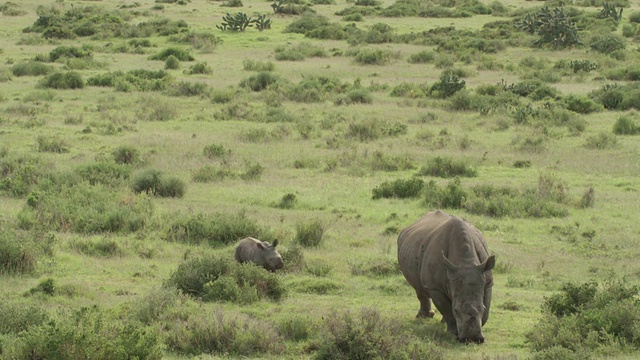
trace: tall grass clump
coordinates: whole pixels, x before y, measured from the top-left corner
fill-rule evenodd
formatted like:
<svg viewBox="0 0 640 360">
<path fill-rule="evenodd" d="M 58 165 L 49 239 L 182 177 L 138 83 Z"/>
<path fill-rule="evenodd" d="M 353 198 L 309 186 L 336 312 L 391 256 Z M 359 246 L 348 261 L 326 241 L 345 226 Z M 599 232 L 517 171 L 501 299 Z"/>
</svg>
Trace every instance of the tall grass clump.
<svg viewBox="0 0 640 360">
<path fill-rule="evenodd" d="M 53 135 L 41 135 L 36 138 L 36 150 L 39 152 L 64 153 L 70 152 L 69 146 L 65 140 Z"/>
<path fill-rule="evenodd" d="M 418 176 L 433 176 L 445 178 L 449 178 L 461 176 L 462 177 L 473 177 L 477 176 L 477 171 L 474 167 L 470 166 L 466 160 L 456 159 L 438 156 L 430 159 L 419 171 Z"/>
<path fill-rule="evenodd" d="M 401 323 L 390 319 L 384 318 L 377 309 L 363 308 L 358 314 L 354 315 L 347 311 L 343 312 L 333 311 L 323 317 L 324 321 L 321 325 L 322 331 L 318 331 L 314 343 L 318 349 L 313 358 L 317 360 L 342 359 L 430 359 L 439 360 L 444 359 L 444 351 L 432 342 L 414 335 L 404 329 Z"/>
<path fill-rule="evenodd" d="M 251 90 L 257 92 L 264 90 L 269 86 L 277 82 L 278 77 L 269 71 L 261 71 L 256 74 L 249 77 L 250 78 L 245 79 L 240 82 L 240 86 Z"/>
<path fill-rule="evenodd" d="M 263 299 L 269 299 L 275 301 L 282 299 L 286 293 L 286 289 L 277 275 L 251 263 L 241 264 L 230 258 L 211 255 L 203 257 L 189 259 L 182 262 L 170 276 L 165 284 L 175 287 L 183 293 L 208 301 L 244 303 L 248 304 Z"/>
<path fill-rule="evenodd" d="M 92 185 L 75 173 L 62 173 L 52 175 L 39 183 L 29 194 L 27 204 L 19 213 L 20 226 L 24 229 L 36 228 L 57 231 L 70 231 L 85 234 L 93 234 L 113 232 L 135 232 L 148 224 L 154 211 L 153 206 L 149 198 L 143 195 L 136 195 L 126 191 L 113 189 L 99 183 Z"/>
<path fill-rule="evenodd" d="M 213 72 L 212 68 L 205 62 L 198 62 L 193 65 L 190 66 L 183 72 L 188 75 L 201 74 L 212 74 Z"/>
<path fill-rule="evenodd" d="M 48 171 L 47 167 L 40 158 L 24 154 L 16 154 L 7 150 L 0 148 L 0 194 L 11 196 L 23 196 L 29 193 L 31 190 Z"/>
<path fill-rule="evenodd" d="M 638 287 L 626 285 L 624 281 L 619 279 L 613 279 L 599 284 L 593 281 L 584 283 L 567 283 L 563 285 L 560 293 L 545 298 L 541 307 L 544 315 L 531 331 L 526 334 L 527 342 L 536 353 L 543 352 L 556 347 L 564 348 L 577 354 L 603 351 L 609 355 L 622 352 L 630 348 L 638 348 L 640 344 L 640 330 L 637 325 L 640 320 L 640 303 L 638 299 L 639 291 Z"/>
<path fill-rule="evenodd" d="M 140 152 L 136 147 L 129 145 L 122 145 L 114 149 L 111 153 L 116 164 L 136 165 L 142 163 L 142 160 Z"/>
<path fill-rule="evenodd" d="M 92 185 L 101 184 L 108 186 L 116 187 L 124 184 L 130 178 L 131 169 L 128 165 L 120 164 L 108 161 L 104 161 L 82 165 L 76 168 L 75 172 Z"/>
<path fill-rule="evenodd" d="M 304 222 L 303 221 L 296 223 L 295 230 L 296 228 L 296 234 L 294 239 L 294 243 L 298 244 L 304 247 L 317 247 L 321 245 L 326 228 L 326 224 L 322 220 L 318 219 L 313 219 L 308 221 Z"/>
<path fill-rule="evenodd" d="M 36 231 L 25 233 L 19 233 L 5 223 L 0 221 L 0 274 L 8 274 L 13 275 L 34 273 L 38 265 L 45 257 L 53 254 L 53 247 L 56 239 L 51 235 Z"/>
<path fill-rule="evenodd" d="M 37 61 L 28 61 L 26 62 L 22 62 L 15 64 L 11 67 L 11 71 L 14 76 L 40 76 L 47 75 L 54 71 L 53 66 L 45 64 L 41 62 Z"/>
<path fill-rule="evenodd" d="M 169 241 L 174 241 L 193 244 L 207 243 L 212 246 L 228 245 L 248 236 L 254 237 L 264 241 L 273 242 L 275 237 L 271 230 L 266 227 L 259 225 L 255 220 L 248 218 L 244 211 L 233 214 L 218 213 L 212 214 L 199 214 L 190 216 L 182 215 L 172 215 L 168 227 L 165 231 L 165 239 Z"/>
<path fill-rule="evenodd" d="M 36 302 L 28 299 L 12 300 L 6 299 L 0 309 L 0 336 L 3 335 L 17 334 L 30 328 L 42 325 L 50 319 L 47 310 Z"/>
<path fill-rule="evenodd" d="M 166 324 L 166 342 L 170 350 L 178 353 L 187 355 L 220 356 L 225 357 L 231 355 L 242 357 L 261 357 L 283 355 L 285 350 L 283 338 L 270 322 L 241 313 L 230 312 L 221 308 L 200 308 L 188 312 L 184 315 Z"/>
<path fill-rule="evenodd" d="M 188 51 L 181 48 L 174 47 L 170 47 L 163 50 L 156 54 L 149 57 L 150 60 L 159 60 L 166 61 L 169 57 L 173 57 L 179 61 L 194 61 L 195 59 Z"/>
<path fill-rule="evenodd" d="M 275 64 L 269 61 L 266 62 L 248 59 L 244 59 L 242 65 L 243 63 L 243 70 L 248 71 L 274 71 L 275 69 Z"/>
<path fill-rule="evenodd" d="M 407 179 L 399 179 L 389 182 L 383 182 L 372 190 L 372 199 L 389 198 L 414 198 L 420 195 L 424 186 L 424 180 L 417 178 L 411 178 Z"/>
</svg>

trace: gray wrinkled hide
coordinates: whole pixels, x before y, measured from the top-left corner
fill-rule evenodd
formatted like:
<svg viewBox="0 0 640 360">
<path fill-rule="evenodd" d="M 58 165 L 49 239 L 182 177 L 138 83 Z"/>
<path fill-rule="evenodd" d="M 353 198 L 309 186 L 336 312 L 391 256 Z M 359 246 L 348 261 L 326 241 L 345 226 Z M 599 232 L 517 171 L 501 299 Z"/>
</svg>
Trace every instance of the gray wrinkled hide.
<svg viewBox="0 0 640 360">
<path fill-rule="evenodd" d="M 251 237 L 247 237 L 240 241 L 235 251 L 235 260 L 241 263 L 252 262 L 270 271 L 274 271 L 282 268 L 284 264 L 281 256 L 276 249 L 278 241 L 276 239 L 273 244 L 270 244 Z"/>
<path fill-rule="evenodd" d="M 420 303 L 419 317 L 433 317 L 434 313 L 431 307 L 431 299 L 443 317 L 443 321 L 447 323 L 448 331 L 456 336 L 460 341 L 480 343 L 484 342 L 482 327 L 488 319 L 491 300 L 491 291 L 493 283 L 492 270 L 495 264 L 495 256 L 489 256 L 487 245 L 480 231 L 467 221 L 438 210 L 429 212 L 401 232 L 398 238 L 398 259 L 400 268 L 406 279 L 415 290 Z"/>
</svg>

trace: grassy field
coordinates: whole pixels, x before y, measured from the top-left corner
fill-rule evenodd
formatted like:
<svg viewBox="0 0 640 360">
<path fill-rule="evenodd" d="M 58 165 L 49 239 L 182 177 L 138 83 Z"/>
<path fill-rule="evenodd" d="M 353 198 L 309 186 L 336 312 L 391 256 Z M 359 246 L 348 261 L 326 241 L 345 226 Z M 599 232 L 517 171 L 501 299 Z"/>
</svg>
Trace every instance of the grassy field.
<svg viewBox="0 0 640 360">
<path fill-rule="evenodd" d="M 585 2 L 429 2 L 432 8 L 460 10 L 466 17 L 383 16 L 395 1 L 318 1 L 305 16 L 275 13 L 269 1 L 243 0 L 241 7 L 226 7 L 234 1 L 55 1 L 0 2 L 0 299 L 0 358 L 26 358 L 28 353 L 65 358 L 341 358 L 527 359 L 532 358 L 638 358 L 640 351 L 640 310 L 636 286 L 640 285 L 640 224 L 640 119 L 639 56 L 640 18 L 638 1 L 612 3 L 624 8 L 621 20 L 597 18 L 603 5 Z M 497 261 L 490 319 L 483 329 L 486 344 L 464 346 L 449 338 L 438 314 L 431 320 L 415 320 L 419 305 L 414 292 L 397 269 L 396 240 L 399 232 L 432 208 L 443 208 L 474 223 L 483 233 Z M 219 241 L 210 226 L 236 216 L 245 228 L 232 233 L 278 239 L 288 267 L 267 280 L 281 285 L 284 296 L 241 304 L 177 294 L 172 282 L 181 266 L 200 258 L 233 259 L 234 241 Z M 636 292 L 624 340 L 605 328 L 554 346 L 532 339 L 531 331 L 549 331 L 550 338 L 572 338 L 560 330 L 554 334 L 540 305 L 570 284 L 592 283 L 605 292 L 615 283 Z M 527 14 L 561 5 L 577 26 L 580 43 L 556 48 L 532 45 L 540 37 L 515 28 Z M 219 30 L 223 15 L 240 13 L 271 18 L 271 29 Z M 414 196 L 371 198 L 375 188 L 416 177 L 425 184 Z M 474 171 L 476 176 L 435 176 L 424 171 L 437 158 Z M 291 31 L 293 25 L 316 17 L 335 25 L 324 38 Z M 154 188 L 135 189 L 153 171 L 169 183 L 170 196 L 154 195 Z M 67 18 L 48 33 L 34 26 L 73 13 L 91 19 L 80 27 Z M 318 246 L 306 246 L 301 226 L 316 224 L 323 231 Z M 167 48 L 188 53 L 193 60 L 150 60 Z M 354 21 L 335 14 L 351 7 L 366 15 Z M 437 86 L 459 85 L 464 85 L 450 95 Z M 204 229 L 202 238 L 191 237 L 197 224 Z M 74 75 L 83 86 L 64 87 Z M 602 37 L 616 49 L 597 47 Z M 110 86 L 96 86 L 100 76 L 111 81 Z M 116 334 L 139 340 L 134 347 Z M 129 160 L 117 156 L 126 150 L 133 154 Z M 628 131 L 614 130 L 625 119 Z M 573 69 L 580 64 L 593 64 L 594 68 Z M 409 61 L 421 52 L 425 61 Z M 372 32 L 386 23 L 391 30 Z M 75 57 L 69 47 L 86 52 Z M 302 58 L 282 59 L 288 53 Z"/>
</svg>

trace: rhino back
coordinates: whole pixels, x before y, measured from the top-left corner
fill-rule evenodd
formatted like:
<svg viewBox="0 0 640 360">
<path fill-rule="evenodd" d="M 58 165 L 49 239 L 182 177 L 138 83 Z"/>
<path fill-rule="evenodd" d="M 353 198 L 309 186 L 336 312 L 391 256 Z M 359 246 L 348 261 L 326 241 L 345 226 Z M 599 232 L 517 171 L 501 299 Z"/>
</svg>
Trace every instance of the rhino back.
<svg viewBox="0 0 640 360">
<path fill-rule="evenodd" d="M 438 257 L 444 249 L 444 244 L 440 235 L 442 226 L 446 224 L 450 219 L 449 215 L 440 211 L 430 211 L 401 232 L 398 238 L 398 260 L 400 269 L 409 283 L 415 288 L 421 287 L 427 284 L 422 284 L 421 275 L 431 262 L 439 261 Z"/>
<path fill-rule="evenodd" d="M 446 271 L 441 258 L 443 254 L 456 265 L 479 265 L 487 259 L 488 255 L 487 245 L 480 231 L 470 223 L 460 218 L 449 215 L 439 210 L 427 213 L 411 225 L 402 231 L 398 239 L 398 259 L 400 268 L 410 284 L 415 287 L 419 286 L 427 288 L 446 288 Z"/>
<path fill-rule="evenodd" d="M 260 250 L 257 245 L 261 241 L 251 237 L 248 237 L 240 241 L 240 242 L 236 248 L 235 253 L 235 257 L 236 261 L 241 262 L 247 262 L 251 261 L 259 265 L 263 265 L 264 259 L 263 253 Z"/>
</svg>

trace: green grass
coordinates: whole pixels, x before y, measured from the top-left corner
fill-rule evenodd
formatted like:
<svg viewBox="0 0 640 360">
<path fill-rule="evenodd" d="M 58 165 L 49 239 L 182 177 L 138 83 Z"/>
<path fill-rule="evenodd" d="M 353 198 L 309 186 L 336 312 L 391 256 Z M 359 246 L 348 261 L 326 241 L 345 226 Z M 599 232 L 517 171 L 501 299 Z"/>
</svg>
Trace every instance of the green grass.
<svg viewBox="0 0 640 360">
<path fill-rule="evenodd" d="M 147 59 L 165 49 L 180 48 L 195 58 L 168 72 L 166 91 L 139 91 L 131 86 L 100 87 L 86 84 L 83 89 L 40 89 L 45 74 L 35 73 L 2 82 L 0 97 L 0 225 L 4 242 L 29 244 L 29 270 L 21 274 L 0 271 L 0 297 L 14 308 L 37 308 L 55 319 L 97 305 L 87 317 L 116 321 L 129 312 L 160 333 L 166 359 L 200 354 L 197 335 L 216 332 L 223 320 L 199 320 L 198 315 L 233 317 L 252 329 L 246 339 L 231 337 L 213 356 L 298 359 L 330 354 L 329 322 L 346 310 L 359 326 L 363 307 L 412 337 L 429 339 L 445 359 L 529 359 L 534 353 L 525 336 L 542 317 L 540 305 L 568 282 L 599 281 L 619 275 L 630 285 L 640 285 L 637 209 L 640 139 L 632 130 L 615 136 L 615 146 L 606 146 L 620 117 L 637 121 L 637 110 L 613 111 L 600 109 L 577 116 L 587 124 L 581 132 L 559 123 L 548 106 L 560 111 L 566 97 L 585 99 L 609 82 L 605 75 L 616 69 L 632 69 L 640 66 L 630 37 L 625 59 L 591 52 L 587 46 L 560 50 L 536 49 L 522 36 L 496 53 L 446 53 L 456 71 L 462 73 L 473 111 L 451 111 L 451 99 L 432 96 L 390 96 L 395 86 L 412 84 L 429 90 L 445 69 L 435 67 L 442 51 L 436 44 L 406 43 L 367 44 L 361 47 L 393 56 L 390 64 L 374 65 L 354 61 L 349 41 L 315 40 L 283 31 L 297 16 L 274 17 L 270 1 L 242 0 L 248 15 L 268 14 L 273 28 L 259 32 L 253 27 L 239 33 L 214 29 L 228 10 L 215 2 L 163 3 L 164 11 L 154 10 L 155 0 L 138 0 L 139 6 L 120 9 L 133 24 L 160 17 L 185 21 L 193 33 L 212 32 L 216 38 L 214 49 L 156 34 L 148 38 L 150 46 L 129 52 L 115 52 L 108 47 L 130 41 L 123 38 L 78 37 L 72 40 L 47 40 L 37 33 L 22 33 L 37 20 L 36 8 L 42 1 L 28 0 L 18 2 L 25 15 L 6 16 L 0 41 L 0 73 L 10 73 L 15 64 L 25 64 L 61 46 L 88 46 L 100 68 L 74 69 L 84 80 L 118 71 L 158 72 L 165 62 Z M 419 170 L 434 159 L 464 160 L 476 176 L 459 177 L 464 190 L 486 184 L 518 190 L 535 189 L 542 174 L 551 174 L 566 186 L 568 216 L 546 218 L 485 216 L 454 209 L 447 210 L 468 219 L 482 231 L 497 260 L 491 315 L 483 331 L 487 342 L 480 347 L 459 345 L 447 337 L 438 313 L 433 320 L 414 320 L 419 305 L 414 292 L 395 268 L 397 233 L 427 211 L 423 196 L 371 198 L 373 189 L 415 178 L 444 188 L 452 180 Z M 296 248 L 304 254 L 304 263 L 278 275 L 288 294 L 279 301 L 265 300 L 243 305 L 230 302 L 197 302 L 162 288 L 181 263 L 192 259 L 212 256 L 233 259 L 235 241 L 214 239 L 220 232 L 210 231 L 199 241 L 185 241 L 180 219 L 211 219 L 242 214 L 272 240 L 279 239 L 279 250 L 295 249 L 299 228 L 315 221 L 325 230 L 316 245 Z M 33 194 L 30 189 L 51 174 L 71 173 L 115 160 L 131 175 L 101 187 L 93 207 L 61 201 L 41 212 L 56 219 L 56 227 L 23 227 L 36 219 L 36 204 L 46 194 L 64 193 L 41 187 Z M 366 31 L 379 22 L 391 26 L 398 35 L 450 26 L 474 32 L 493 20 L 512 21 L 515 17 L 483 15 L 464 18 L 381 17 L 367 14 L 356 26 Z M 74 233 L 72 223 L 94 224 L 81 216 L 101 212 L 99 197 L 109 209 L 119 207 L 145 212 L 144 226 L 129 231 Z M 518 124 L 500 85 L 539 80 L 551 73 L 562 75 L 561 82 L 544 82 L 560 94 L 558 99 L 517 98 L 522 109 L 527 104 L 540 111 Z M 131 190 L 136 175 L 152 169 L 184 187 L 181 198 L 136 194 Z M 291 102 L 289 91 L 308 79 L 338 79 L 319 102 Z M 275 51 L 302 45 L 324 50 L 328 56 L 279 62 Z M 276 82 L 256 93 L 238 84 L 267 69 Z M 349 25 L 334 13 L 354 4 L 346 1 L 312 7 L 334 24 Z M 557 62 L 588 59 L 599 66 L 587 73 L 553 69 Z M 179 84 L 197 84 L 208 90 L 193 96 L 171 96 L 169 90 Z M 522 0 L 508 0 L 512 15 L 541 4 Z M 224 169 L 231 175 L 193 180 L 201 169 Z M 49 278 L 58 291 L 23 296 Z M 99 4 L 74 2 L 73 8 L 96 5 L 111 12 L 122 2 L 103 0 Z M 595 191 L 593 207 L 580 207 L 581 197 L 591 186 Z M 436 54 L 433 61 L 412 63 L 409 56 L 423 52 Z M 640 354 L 633 350 L 608 354 L 609 358 L 632 359 Z M 476 96 L 475 89 L 495 85 L 496 96 Z M 530 152 L 520 144 L 542 138 L 544 145 Z M 373 334 L 396 344 L 408 344 L 381 330 Z M 278 346 L 254 349 L 255 340 L 275 341 Z M 0 351 L 18 332 L 11 330 L 2 335 Z M 69 73 L 63 62 L 47 63 L 60 74 Z M 8 311 L 15 323 L 37 321 Z M 354 88 L 368 101 L 347 101 Z M 71 10 L 69 2 L 51 2 L 45 6 Z M 210 71 L 188 72 L 194 64 L 207 64 Z M 597 13 L 597 7 L 577 7 L 580 12 Z M 75 185 L 79 192 L 95 185 Z M 514 163 L 527 161 L 528 167 L 514 167 Z M 284 203 L 287 195 L 294 195 L 294 202 Z M 624 13 L 638 11 L 634 3 Z M 74 219 L 54 218 L 73 213 Z M 199 331 L 180 337 L 187 329 Z M 383 0 L 383 9 L 395 2 Z M 586 44 L 590 30 L 583 30 Z"/>
</svg>

